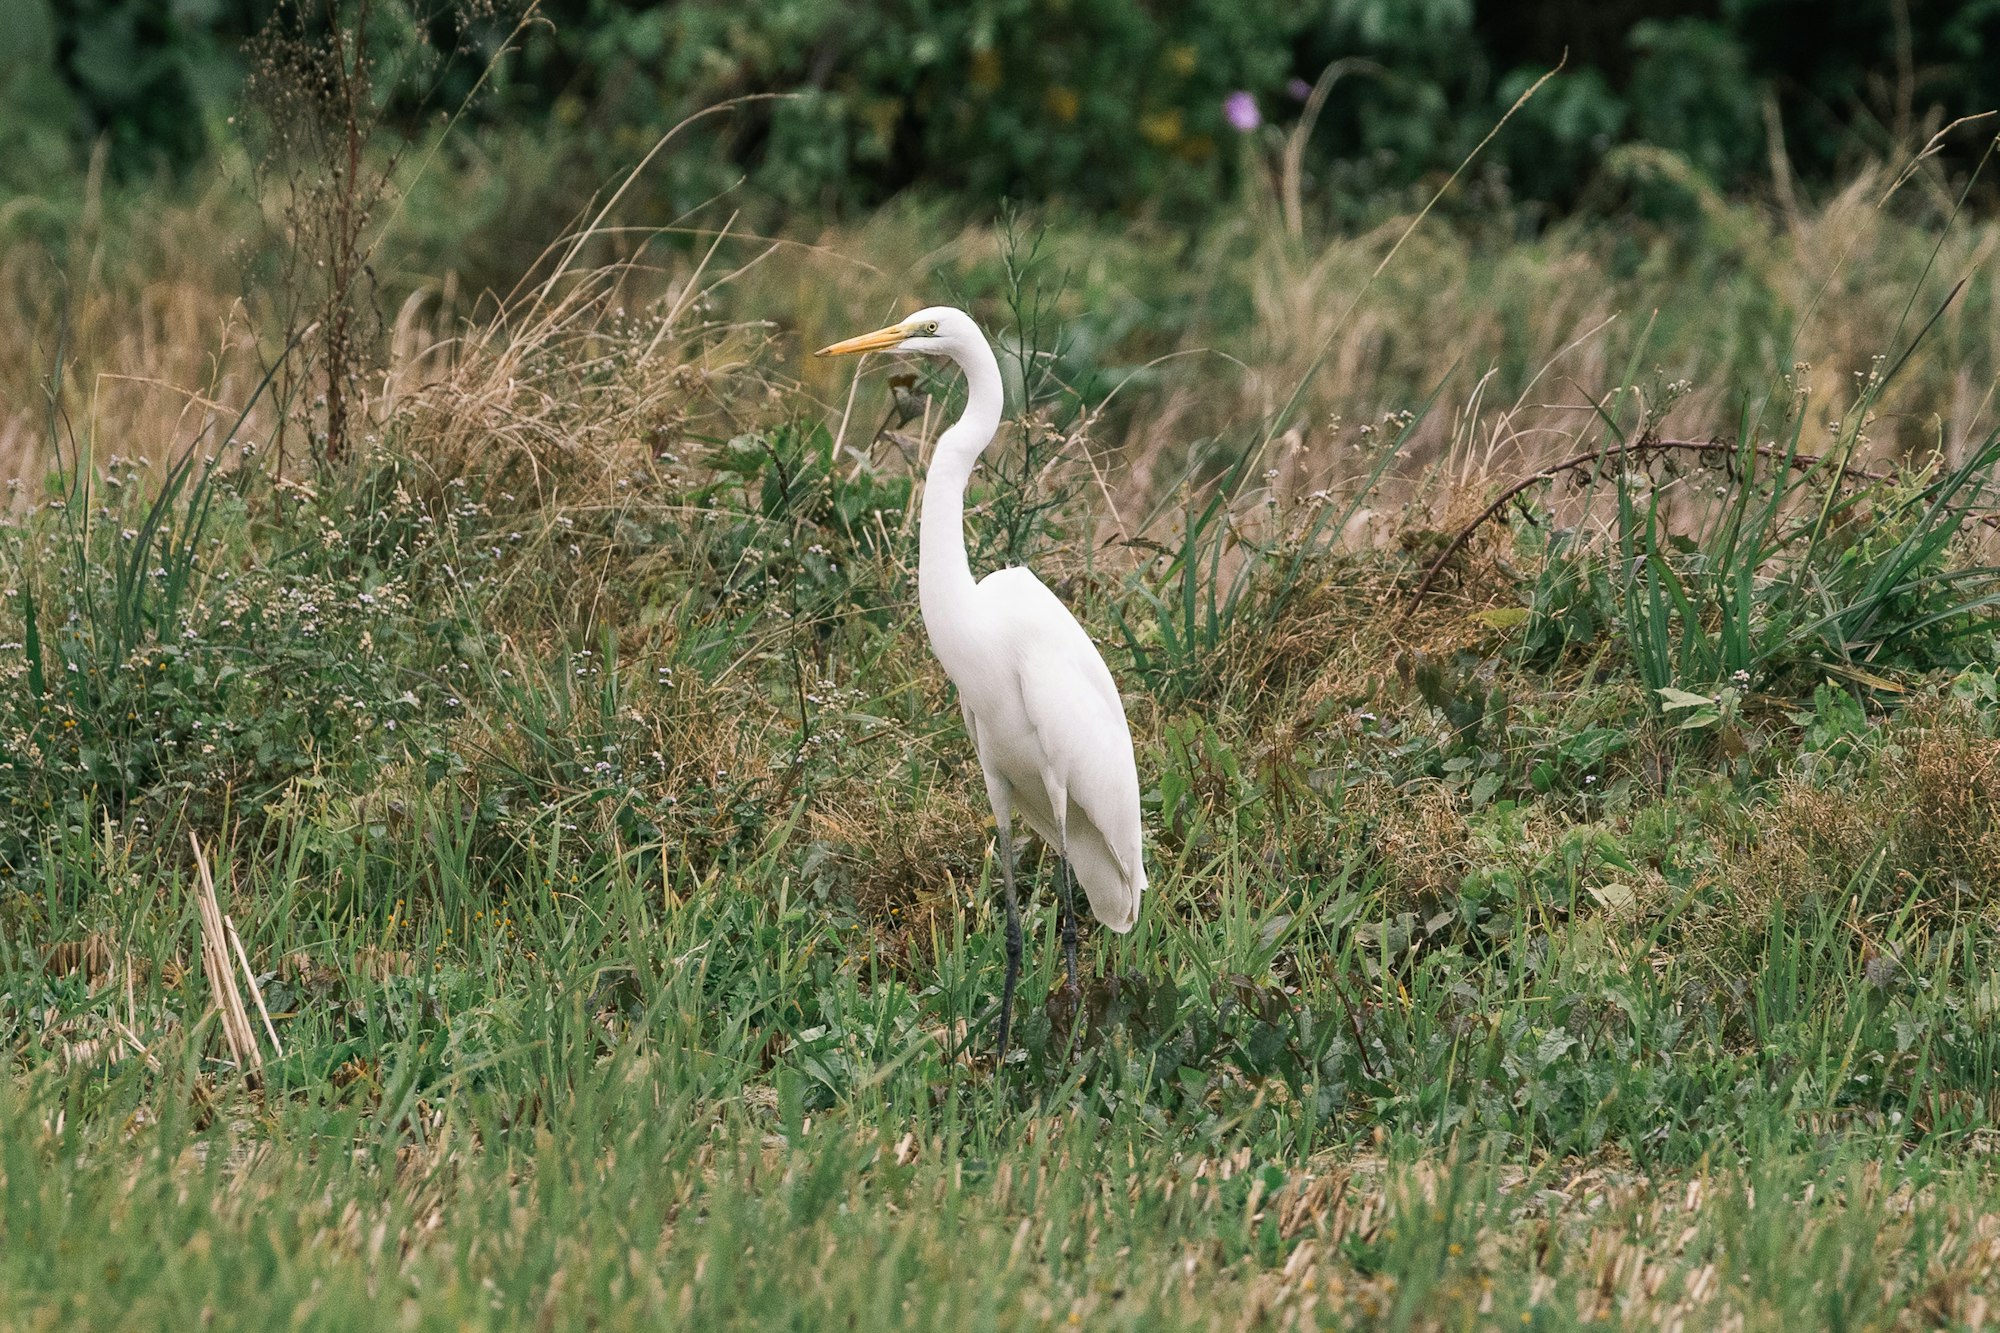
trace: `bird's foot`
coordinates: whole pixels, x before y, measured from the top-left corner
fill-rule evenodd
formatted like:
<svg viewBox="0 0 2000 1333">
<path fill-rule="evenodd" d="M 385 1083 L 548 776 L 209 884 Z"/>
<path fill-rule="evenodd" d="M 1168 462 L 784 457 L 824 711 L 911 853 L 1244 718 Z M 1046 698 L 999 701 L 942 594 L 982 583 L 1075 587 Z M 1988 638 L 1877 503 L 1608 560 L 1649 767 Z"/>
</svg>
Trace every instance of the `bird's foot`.
<svg viewBox="0 0 2000 1333">
<path fill-rule="evenodd" d="M 1082 994 L 1071 977 L 1065 983 L 1052 989 L 1044 1005 L 1044 1014 L 1048 1021 L 1052 1049 L 1058 1046 L 1073 1053 L 1086 1023 Z"/>
</svg>

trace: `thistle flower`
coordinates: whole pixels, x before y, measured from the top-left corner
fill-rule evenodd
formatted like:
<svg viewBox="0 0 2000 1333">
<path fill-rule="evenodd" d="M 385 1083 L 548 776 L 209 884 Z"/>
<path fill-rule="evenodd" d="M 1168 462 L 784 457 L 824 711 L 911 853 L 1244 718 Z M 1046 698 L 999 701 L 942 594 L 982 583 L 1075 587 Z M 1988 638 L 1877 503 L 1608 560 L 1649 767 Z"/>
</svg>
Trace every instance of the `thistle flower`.
<svg viewBox="0 0 2000 1333">
<path fill-rule="evenodd" d="M 1229 94 L 1223 101 L 1223 115 L 1228 124 L 1240 133 L 1249 133 L 1257 129 L 1262 123 L 1261 113 L 1253 94 L 1245 90 L 1238 90 Z"/>
</svg>

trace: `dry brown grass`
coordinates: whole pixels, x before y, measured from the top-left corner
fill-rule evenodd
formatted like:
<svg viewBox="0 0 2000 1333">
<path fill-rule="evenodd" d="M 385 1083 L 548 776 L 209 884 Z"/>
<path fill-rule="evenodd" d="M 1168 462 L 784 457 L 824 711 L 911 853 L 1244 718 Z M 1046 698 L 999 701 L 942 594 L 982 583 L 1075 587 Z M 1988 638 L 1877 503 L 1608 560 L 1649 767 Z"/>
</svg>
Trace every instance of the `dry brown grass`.
<svg viewBox="0 0 2000 1333">
<path fill-rule="evenodd" d="M 1107 503 L 1131 533 L 1186 473 L 1197 441 L 1256 439 L 1299 389 L 1290 417 L 1276 422 L 1269 485 L 1289 506 L 1319 489 L 1339 490 L 1366 472 L 1398 410 L 1413 409 L 1443 380 L 1444 394 L 1407 440 L 1405 478 L 1384 497 L 1390 510 L 1413 498 L 1439 514 L 1598 438 L 1598 403 L 1635 422 L 1685 379 L 1657 424 L 1666 433 L 1701 439 L 1733 430 L 1744 398 L 1787 377 L 1815 403 L 1805 448 L 1825 445 L 1824 423 L 1855 398 L 1856 374 L 1901 351 L 1960 275 L 1969 283 L 1879 405 L 1867 455 L 1878 459 L 1957 453 L 1993 423 L 2000 316 L 1999 225 L 1980 219 L 1946 223 L 1905 195 L 1882 202 L 1893 172 L 1864 170 L 1844 191 L 1789 223 L 1749 206 L 1712 201 L 1692 231 L 1578 220 L 1506 246 L 1434 218 L 1420 227 L 1371 286 L 1370 275 L 1408 222 L 1398 217 L 1362 233 L 1292 235 L 1258 199 L 1197 242 L 1135 228 L 1055 228 L 1044 243 L 1045 273 L 1070 277 L 1058 314 L 1075 322 L 1140 301 L 1180 313 L 1178 334 L 1163 338 L 1140 321 L 1120 361 L 1169 357 L 1109 415 L 1094 448 L 1115 461 Z M 918 205 L 887 208 L 864 222 L 775 253 L 741 287 L 744 306 L 775 314 L 797 333 L 796 351 L 957 288 L 990 294 L 1001 236 Z M 838 413 L 850 389 L 838 370 L 803 364 L 802 381 Z M 1637 384 L 1620 388 L 1625 370 L 1640 347 Z"/>
<path fill-rule="evenodd" d="M 0 475 L 32 478 L 51 464 L 47 384 L 60 363 L 63 374 L 61 445 L 87 444 L 100 460 L 113 455 L 158 460 L 203 432 L 224 428 L 253 396 L 262 373 L 259 341 L 244 308 L 227 238 L 242 230 L 241 208 L 221 186 L 137 217 L 106 209 L 94 176 L 81 213 L 57 245 L 18 240 L 0 247 L 0 286 L 10 318 L 0 321 Z M 269 429 L 268 413 L 249 424 L 252 439 Z"/>
<path fill-rule="evenodd" d="M 518 481 L 527 508 L 610 502 L 636 478 L 652 476 L 690 450 L 688 432 L 728 432 L 733 424 L 728 401 L 758 379 L 768 337 L 760 327 L 715 321 L 710 293 L 697 275 L 675 278 L 622 263 L 583 271 L 561 270 L 449 336 L 427 328 L 413 314 L 399 320 L 391 348 L 396 354 L 378 410 L 399 439 L 443 478 L 475 474 Z"/>
<path fill-rule="evenodd" d="M 1827 780 L 1808 772 L 1785 779 L 1770 807 L 1759 810 L 1752 830 L 1716 834 L 1722 852 L 1711 919 L 1694 923 L 1695 933 L 1718 945 L 1733 936 L 1760 934 L 1776 916 L 1798 912 L 1809 901 L 1831 906 L 1849 916 L 1864 939 L 1904 914 L 1927 927 L 1971 919 L 2000 921 L 2000 743 L 1969 709 L 1925 700 L 1887 726 L 1879 751 L 1865 772 Z"/>
<path fill-rule="evenodd" d="M 769 364 L 766 328 L 717 318 L 715 288 L 733 275 L 727 268 L 697 261 L 656 269 L 632 258 L 644 245 L 611 231 L 586 229 L 557 239 L 512 293 L 464 293 L 451 272 L 410 279 L 381 293 L 392 307 L 351 406 L 356 437 L 388 438 L 445 479 L 470 473 L 518 474 L 532 499 L 605 497 L 618 479 L 649 469 L 693 429 L 729 429 L 718 404 Z M 282 444 L 284 465 L 296 475 L 308 465 L 301 437 L 324 429 L 324 400 L 278 401 L 284 375 L 259 399 L 259 385 L 284 350 L 273 331 L 282 293 L 259 286 L 285 233 L 223 180 L 194 196 L 105 206 L 93 184 L 80 215 L 54 244 L 19 243 L 0 248 L 0 291 L 23 317 L 0 323 L 0 471 L 25 479 L 53 464 L 46 387 L 60 364 L 63 387 L 58 447 L 158 461 L 202 437 L 205 447 L 248 405 L 241 441 Z M 296 371 L 314 356 L 310 326 L 291 357 Z M 391 245 L 377 261 L 394 269 Z"/>
<path fill-rule="evenodd" d="M 982 792 L 975 791 L 977 770 L 968 756 L 964 761 L 941 765 L 930 774 L 932 785 L 908 801 L 882 800 L 882 792 L 859 784 L 814 792 L 807 816 L 813 837 L 824 841 L 837 866 L 845 898 L 886 936 L 905 935 L 922 941 L 950 914 L 971 908 L 978 899 L 992 821 Z M 1017 851 L 1027 851 L 1024 864 L 1033 865 L 1032 835 L 1016 822 Z"/>
<path fill-rule="evenodd" d="M 1453 902 L 1460 892 L 1467 874 L 1483 861 L 1465 817 L 1463 796 L 1437 783 L 1416 788 L 1369 781 L 1348 791 L 1345 808 L 1360 830 L 1364 857 L 1382 879 L 1384 908 L 1390 913 L 1409 912 L 1424 918 Z"/>
<path fill-rule="evenodd" d="M 1383 420 L 1445 382 L 1438 404 L 1411 431 L 1401 476 L 1349 525 L 1349 541 L 1384 542 L 1417 511 L 1438 527 L 1509 479 L 1596 438 L 1596 400 L 1634 420 L 1671 380 L 1687 379 L 1660 426 L 1695 439 L 1731 429 L 1746 391 L 1790 371 L 1823 417 L 1836 416 L 1873 358 L 1897 351 L 1959 274 L 1969 284 L 1881 405 L 1870 448 L 1879 456 L 1952 453 L 1991 422 L 2000 342 L 1999 223 L 1963 220 L 1949 229 L 1906 197 L 1882 204 L 1891 173 L 1866 170 L 1826 203 L 1784 219 L 1710 200 L 1692 232 L 1576 221 L 1506 246 L 1440 217 L 1424 222 L 1378 278 L 1371 275 L 1409 219 L 1350 234 L 1284 224 L 1273 188 L 1247 193 L 1237 216 L 1196 239 L 1158 228 L 1055 221 L 1043 243 L 1043 281 L 1068 280 L 1055 323 L 1124 330 L 1099 365 L 1152 363 L 1151 380 L 1122 389 L 1082 446 L 1093 462 L 1100 537 L 1170 536 L 1174 496 L 1206 440 L 1276 439 L 1242 502 L 1253 526 L 1267 495 L 1290 511 L 1354 486 L 1396 426 Z M 559 240 L 513 294 L 481 300 L 443 272 L 392 286 L 379 373 L 363 384 L 362 419 L 450 477 L 467 468 L 515 468 L 523 492 L 573 501 L 648 470 L 690 430 L 731 434 L 727 400 L 752 383 L 839 423 L 850 445 L 880 417 L 880 388 L 802 355 L 810 347 L 913 305 L 965 291 L 991 320 L 1004 240 L 1000 230 L 922 203 L 897 203 L 858 223 L 774 241 L 720 231 L 688 251 L 662 250 L 603 216 Z M 0 466 L 27 477 L 48 463 L 41 392 L 67 290 L 71 418 L 104 454 L 160 456 L 248 398 L 273 350 L 239 297 L 259 222 L 228 189 L 138 215 L 91 209 L 55 254 L 17 246 L 0 259 L 0 288 L 33 316 L 0 333 Z M 1618 385 L 1648 323 L 1637 386 Z M 266 405 L 245 433 L 267 437 L 276 405 Z M 392 236 L 379 267 L 398 273 Z"/>
</svg>

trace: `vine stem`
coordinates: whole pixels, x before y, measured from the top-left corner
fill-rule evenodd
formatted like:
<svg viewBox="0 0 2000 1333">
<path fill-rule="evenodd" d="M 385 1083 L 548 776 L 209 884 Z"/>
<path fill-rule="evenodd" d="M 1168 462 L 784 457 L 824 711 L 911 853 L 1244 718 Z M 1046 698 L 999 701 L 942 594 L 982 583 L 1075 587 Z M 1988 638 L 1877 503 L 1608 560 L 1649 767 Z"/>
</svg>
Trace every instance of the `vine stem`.
<svg viewBox="0 0 2000 1333">
<path fill-rule="evenodd" d="M 1734 458 L 1744 452 L 1738 446 L 1721 441 L 1647 438 L 1632 443 L 1588 451 L 1549 465 L 1508 487 L 1478 515 L 1461 527 L 1426 571 L 1405 607 L 1421 602 L 1447 564 L 1458 554 L 1481 527 L 1495 518 L 1526 490 L 1567 473 L 1578 473 L 1610 461 L 1677 453 Z M 1771 446 L 1759 445 L 1750 449 L 1758 457 L 1780 460 L 1795 471 L 1806 472 L 1827 463 L 1824 455 L 1785 452 Z M 1891 474 L 1843 465 L 1839 469 L 1843 481 L 1883 482 L 1891 479 Z"/>
</svg>

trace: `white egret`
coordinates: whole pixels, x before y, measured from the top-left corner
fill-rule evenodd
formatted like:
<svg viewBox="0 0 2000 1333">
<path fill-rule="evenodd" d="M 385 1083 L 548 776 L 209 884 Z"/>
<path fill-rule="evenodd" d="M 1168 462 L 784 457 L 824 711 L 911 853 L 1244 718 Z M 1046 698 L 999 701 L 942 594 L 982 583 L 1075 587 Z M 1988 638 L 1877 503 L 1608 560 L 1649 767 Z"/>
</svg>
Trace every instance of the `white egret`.
<svg viewBox="0 0 2000 1333">
<path fill-rule="evenodd" d="M 1002 569 L 974 582 L 964 542 L 963 499 L 973 468 L 999 428 L 1003 380 L 994 354 L 974 320 L 956 308 L 932 306 L 888 327 L 822 348 L 822 357 L 891 350 L 947 357 L 965 373 L 968 389 L 967 410 L 938 440 L 927 472 L 920 522 L 919 598 L 924 624 L 936 657 L 955 686 L 994 812 L 1006 918 L 1007 966 L 1001 1004 L 997 1058 L 1006 1059 L 1022 945 L 1013 873 L 1012 818 L 1015 812 L 1062 858 L 1055 872 L 1062 900 L 1067 987 L 1078 998 L 1075 913 L 1070 879 L 1081 882 L 1095 917 L 1120 935 L 1135 925 L 1145 884 L 1137 772 L 1124 708 L 1109 670 L 1085 631 L 1051 591 L 1026 567 Z"/>
</svg>

